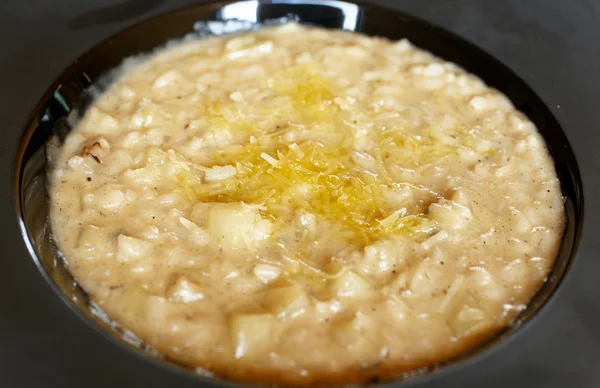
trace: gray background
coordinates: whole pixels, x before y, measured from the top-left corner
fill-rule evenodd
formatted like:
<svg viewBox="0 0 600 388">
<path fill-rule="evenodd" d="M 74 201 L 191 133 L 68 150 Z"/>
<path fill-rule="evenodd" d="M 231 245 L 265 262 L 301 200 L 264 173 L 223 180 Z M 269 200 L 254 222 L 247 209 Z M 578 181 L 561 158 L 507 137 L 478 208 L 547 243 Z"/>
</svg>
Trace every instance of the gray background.
<svg viewBox="0 0 600 388">
<path fill-rule="evenodd" d="M 599 221 L 598 188 L 600 140 L 600 1 L 527 1 L 391 0 L 381 2 L 450 29 L 494 55 L 525 79 L 550 107 L 565 129 L 578 159 L 584 181 L 586 201 L 584 235 L 575 264 L 557 293 L 532 324 L 477 362 L 470 362 L 427 380 L 417 380 L 407 386 L 464 387 L 600 387 L 600 264 L 598 239 L 591 235 Z M 83 1 L 79 0 L 2 0 L 0 7 L 0 202 L 1 229 L 0 280 L 0 386 L 5 387 L 116 387 L 127 386 L 162 387 L 191 387 L 199 384 L 160 368 L 150 367 L 149 363 L 121 349 L 98 335 L 67 308 L 44 281 L 28 256 L 17 230 L 12 195 L 12 164 L 19 136 L 28 114 L 55 77 L 84 51 L 124 27 L 151 15 L 197 2 L 192 1 L 126 0 Z"/>
</svg>

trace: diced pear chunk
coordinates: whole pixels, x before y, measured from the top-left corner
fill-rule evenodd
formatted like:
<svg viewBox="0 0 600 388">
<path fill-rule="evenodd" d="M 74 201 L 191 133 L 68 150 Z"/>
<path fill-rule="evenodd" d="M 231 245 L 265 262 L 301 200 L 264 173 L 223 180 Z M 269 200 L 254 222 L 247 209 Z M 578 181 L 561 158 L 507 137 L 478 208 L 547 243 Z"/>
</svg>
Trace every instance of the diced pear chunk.
<svg viewBox="0 0 600 388">
<path fill-rule="evenodd" d="M 143 302 L 147 295 L 141 287 L 132 286 L 130 287 L 118 289 L 110 295 L 109 302 L 114 305 L 123 310 L 125 313 L 135 315 L 143 313 Z"/>
<path fill-rule="evenodd" d="M 513 207 L 509 207 L 509 212 L 511 219 L 515 229 L 520 233 L 527 233 L 532 230 L 532 225 L 527 216 L 517 209 Z"/>
<path fill-rule="evenodd" d="M 136 262 L 150 255 L 152 251 L 152 244 L 146 241 L 122 234 L 120 234 L 117 239 L 117 252 L 116 257 L 119 262 Z"/>
<path fill-rule="evenodd" d="M 122 208 L 126 201 L 126 198 L 124 192 L 118 189 L 105 186 L 96 191 L 95 196 L 96 200 L 96 204 L 98 208 L 106 212 L 116 213 Z"/>
<path fill-rule="evenodd" d="M 443 201 L 429 205 L 429 217 L 440 223 L 443 229 L 455 230 L 460 229 L 468 225 L 473 218 L 473 216 L 469 208 L 465 206 L 463 206 L 451 201 Z"/>
<path fill-rule="evenodd" d="M 466 190 L 461 188 L 455 190 L 451 198 L 453 202 L 459 205 L 466 207 L 468 207 L 470 203 L 468 194 Z"/>
<path fill-rule="evenodd" d="M 80 233 L 77 245 L 78 248 L 83 248 L 89 250 L 94 250 L 98 243 L 104 240 L 104 237 L 99 227 L 92 225 L 85 225 L 82 229 Z"/>
<path fill-rule="evenodd" d="M 310 308 L 311 302 L 308 295 L 302 288 L 294 286 L 282 287 L 267 291 L 263 303 L 266 308 L 277 316 L 277 318 L 284 320 L 294 318 L 303 314 Z"/>
<path fill-rule="evenodd" d="M 367 354 L 372 353 L 377 346 L 377 333 L 373 330 L 375 322 L 372 318 L 358 311 L 352 319 L 344 319 L 333 323 L 331 327 L 332 334 L 337 342 L 351 352 L 359 354 Z"/>
<path fill-rule="evenodd" d="M 114 253 L 114 240 L 109 238 L 108 233 L 102 228 L 92 225 L 84 225 L 81 231 L 77 243 L 77 247 L 86 258 L 96 258 Z"/>
<path fill-rule="evenodd" d="M 121 127 L 119 121 L 112 116 L 101 111 L 95 107 L 91 107 L 86 114 L 85 123 L 82 127 L 82 130 L 89 134 L 106 135 L 112 135 L 120 133 Z"/>
<path fill-rule="evenodd" d="M 503 283 L 515 287 L 519 287 L 519 285 L 526 284 L 528 279 L 530 275 L 530 271 L 525 261 L 519 258 L 514 260 L 509 263 L 501 270 L 500 274 L 500 278 Z"/>
<path fill-rule="evenodd" d="M 256 356 L 266 351 L 275 340 L 275 336 L 276 318 L 271 314 L 250 314 L 246 315 L 236 315 L 230 318 L 230 327 L 232 339 L 235 349 L 235 357 L 236 359 Z"/>
<path fill-rule="evenodd" d="M 238 278 L 240 275 L 240 269 L 234 264 L 229 260 L 223 260 L 220 264 L 219 269 L 220 273 L 223 275 L 223 279 L 231 279 Z"/>
<path fill-rule="evenodd" d="M 389 274 L 399 263 L 399 254 L 394 244 L 390 241 L 382 240 L 384 241 L 378 241 L 373 244 L 369 245 L 364 248 L 364 255 L 358 265 L 358 270 L 364 275 L 373 277 L 377 279 Z"/>
<path fill-rule="evenodd" d="M 445 241 L 448 237 L 449 236 L 447 231 L 443 230 L 442 230 L 430 237 L 422 243 L 421 242 L 421 247 L 426 250 L 430 250 L 433 247 Z"/>
<path fill-rule="evenodd" d="M 152 184 L 160 175 L 160 170 L 158 166 L 152 165 L 147 165 L 149 166 L 136 169 L 129 169 L 124 172 L 124 177 L 128 179 L 130 182 L 138 184 Z"/>
<path fill-rule="evenodd" d="M 410 309 L 406 303 L 402 299 L 398 297 L 391 297 L 385 301 L 385 308 L 388 314 L 395 320 L 399 322 L 404 322 L 410 313 Z"/>
<path fill-rule="evenodd" d="M 212 168 L 200 167 L 198 168 L 205 172 L 205 177 L 206 181 L 213 181 L 226 179 L 232 177 L 236 175 L 237 171 L 235 167 L 231 165 L 227 165 L 223 166 L 213 166 Z"/>
<path fill-rule="evenodd" d="M 159 330 L 163 328 L 165 324 L 169 321 L 168 317 L 169 313 L 169 304 L 165 298 L 159 296 L 151 295 L 146 297 L 144 305 L 145 309 L 145 318 L 155 330 Z"/>
<path fill-rule="evenodd" d="M 236 248 L 245 248 L 245 241 L 244 237 L 253 227 L 256 222 L 257 210 L 252 208 L 246 207 L 240 204 L 215 204 L 210 210 L 208 221 L 208 227 L 213 236 L 218 240 L 229 247 Z"/>
<path fill-rule="evenodd" d="M 455 316 L 450 325 L 455 335 L 462 336 L 472 334 L 487 327 L 491 324 L 491 319 L 487 313 L 483 309 L 466 304 L 465 303 Z"/>
<path fill-rule="evenodd" d="M 342 310 L 342 306 L 339 299 L 333 299 L 328 301 L 319 301 L 315 303 L 315 312 L 317 317 L 319 321 L 323 321 L 328 320 L 332 318 Z"/>
<path fill-rule="evenodd" d="M 281 269 L 277 266 L 266 264 L 257 264 L 253 270 L 254 275 L 262 282 L 266 284 L 271 282 L 275 280 L 279 277 L 281 273 Z"/>
<path fill-rule="evenodd" d="M 451 314 L 456 311 L 458 304 L 464 299 L 465 291 L 465 280 L 463 275 L 456 277 L 456 278 L 448 289 L 444 298 L 439 306 L 439 312 L 446 314 Z"/>
<path fill-rule="evenodd" d="M 426 258 L 416 266 L 409 284 L 410 289 L 413 294 L 421 296 L 429 295 L 440 291 L 444 285 L 444 273 L 440 270 L 435 262 L 431 258 Z"/>
<path fill-rule="evenodd" d="M 215 239 L 220 242 L 223 248 L 230 249 L 237 249 L 254 248 L 261 241 L 267 238 L 271 233 L 271 222 L 265 219 L 260 216 L 256 207 L 249 206 L 242 203 L 233 203 L 229 204 L 213 204 L 210 208 L 208 216 L 208 229 Z"/>
<path fill-rule="evenodd" d="M 210 237 L 208 233 L 193 222 L 183 217 L 179 217 L 179 221 L 189 232 L 189 238 L 191 242 L 198 246 L 203 246 L 207 245 L 210 241 Z"/>
<path fill-rule="evenodd" d="M 362 298 L 367 298 L 373 294 L 373 290 L 370 284 L 364 279 L 353 271 L 347 271 L 332 282 L 332 291 L 339 297 Z"/>
<path fill-rule="evenodd" d="M 176 282 L 169 290 L 169 301 L 184 303 L 188 303 L 204 299 L 205 297 L 201 287 L 195 283 L 189 280 L 185 277 L 181 275 Z"/>
<path fill-rule="evenodd" d="M 448 291 L 446 297 L 438 309 L 445 317 L 455 335 L 459 336 L 465 336 L 489 327 L 492 322 L 492 320 L 488 313 L 482 307 L 478 301 L 469 293 L 467 288 L 465 288 L 466 282 L 465 278 L 461 276 L 456 279 Z"/>
<path fill-rule="evenodd" d="M 305 211 L 298 211 L 296 215 L 298 224 L 300 225 L 308 231 L 312 233 L 314 233 L 317 229 L 317 221 L 315 215 L 309 212 Z"/>
<path fill-rule="evenodd" d="M 168 317 L 169 304 L 165 298 L 148 294 L 142 287 L 136 286 L 132 286 L 116 290 L 110 293 L 106 304 L 113 306 L 118 310 L 120 314 L 126 317 L 130 320 L 138 320 L 148 322 L 158 327 L 164 323 Z"/>
<path fill-rule="evenodd" d="M 250 231 L 249 236 L 254 242 L 258 242 L 263 240 L 269 237 L 272 233 L 272 224 L 269 220 L 257 217 L 258 219 L 254 228 Z"/>
<path fill-rule="evenodd" d="M 159 76 L 154 82 L 153 87 L 156 88 L 162 88 L 171 84 L 181 82 L 183 78 L 181 74 L 176 70 L 168 70 Z"/>
<path fill-rule="evenodd" d="M 504 292 L 502 290 L 498 285 L 491 273 L 484 268 L 478 266 L 474 266 L 469 268 L 469 278 L 474 288 L 478 291 L 480 295 L 484 296 L 490 300 L 499 300 L 504 296 Z"/>
</svg>

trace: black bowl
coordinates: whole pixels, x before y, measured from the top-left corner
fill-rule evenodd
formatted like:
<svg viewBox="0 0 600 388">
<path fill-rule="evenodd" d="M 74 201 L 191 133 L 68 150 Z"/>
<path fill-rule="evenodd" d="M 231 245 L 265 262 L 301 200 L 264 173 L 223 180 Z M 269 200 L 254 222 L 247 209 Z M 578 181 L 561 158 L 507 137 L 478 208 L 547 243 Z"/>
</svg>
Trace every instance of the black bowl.
<svg viewBox="0 0 600 388">
<path fill-rule="evenodd" d="M 559 285 L 575 254 L 581 232 L 583 201 L 582 185 L 577 164 L 569 143 L 556 119 L 536 94 L 515 74 L 491 56 L 464 40 L 434 25 L 407 15 L 373 5 L 338 1 L 290 0 L 253 1 L 204 4 L 158 16 L 136 25 L 104 41 L 77 60 L 58 78 L 44 95 L 31 115 L 22 137 L 15 164 L 15 200 L 21 231 L 33 259 L 48 282 L 76 314 L 125 349 L 133 350 L 163 366 L 177 369 L 179 373 L 193 373 L 156 353 L 129 334 L 114 325 L 90 306 L 85 292 L 77 285 L 51 241 L 47 215 L 45 144 L 53 134 L 64 136 L 70 128 L 65 118 L 72 112 L 83 111 L 90 101 L 89 86 L 101 84 L 107 74 L 127 57 L 150 51 L 168 41 L 192 33 L 197 21 L 237 19 L 257 23 L 292 15 L 300 21 L 329 28 L 340 28 L 393 39 L 407 38 L 413 43 L 447 60 L 454 62 L 483 79 L 486 83 L 507 95 L 516 107 L 535 123 L 545 140 L 555 163 L 565 199 L 567 225 L 558 257 L 549 277 L 526 309 L 509 326 L 486 341 L 456 358 L 420 371 L 415 375 L 426 376 L 433 371 L 441 373 L 459 363 L 478 363 L 526 323 L 534 323 L 537 314 Z M 206 381 L 209 377 L 198 375 L 198 379 Z"/>
</svg>

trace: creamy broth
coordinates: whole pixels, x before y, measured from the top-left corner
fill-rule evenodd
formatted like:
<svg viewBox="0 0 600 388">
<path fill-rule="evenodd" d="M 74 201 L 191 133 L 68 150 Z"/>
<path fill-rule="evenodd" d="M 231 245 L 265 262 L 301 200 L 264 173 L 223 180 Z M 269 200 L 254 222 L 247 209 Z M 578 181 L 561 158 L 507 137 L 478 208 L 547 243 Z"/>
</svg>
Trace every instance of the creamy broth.
<svg viewBox="0 0 600 388">
<path fill-rule="evenodd" d="M 534 125 L 513 107 L 507 98 L 463 70 L 403 41 L 395 42 L 353 33 L 288 24 L 243 34 L 186 42 L 158 53 L 129 70 L 95 101 L 55 155 L 50 176 L 51 225 L 56 241 L 78 283 L 110 318 L 146 343 L 179 362 L 240 381 L 292 384 L 352 383 L 392 377 L 455 356 L 507 325 L 526 305 L 547 277 L 558 252 L 565 221 L 560 185 L 552 161 Z"/>
</svg>

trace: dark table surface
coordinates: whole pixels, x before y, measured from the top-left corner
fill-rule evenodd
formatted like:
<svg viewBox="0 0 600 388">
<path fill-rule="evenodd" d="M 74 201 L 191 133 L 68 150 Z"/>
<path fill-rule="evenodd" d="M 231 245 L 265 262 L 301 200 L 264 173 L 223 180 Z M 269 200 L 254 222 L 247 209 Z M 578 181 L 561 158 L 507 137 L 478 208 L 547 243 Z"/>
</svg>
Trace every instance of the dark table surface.
<svg viewBox="0 0 600 388">
<path fill-rule="evenodd" d="M 435 377 L 427 383 L 427 387 L 552 388 L 575 387 L 600 388 L 600 238 L 592 236 L 599 224 L 600 128 L 600 1 L 522 0 L 485 1 L 469 0 L 389 0 L 382 3 L 428 20 L 454 31 L 494 55 L 525 79 L 549 106 L 563 126 L 578 158 L 584 182 L 586 202 L 584 234 L 574 265 L 556 294 L 533 322 L 500 346 L 499 350 L 483 356 L 485 363 L 467 363 Z M 45 282 L 29 257 L 17 229 L 13 198 L 12 166 L 19 136 L 29 112 L 55 77 L 84 51 L 124 27 L 151 15 L 197 2 L 189 0 L 106 0 L 102 1 L 60 0 L 2 0 L 0 5 L 0 190 L 1 244 L 0 263 L 0 386 L 9 388 L 24 387 L 190 387 L 199 385 L 196 381 L 183 378 L 123 350 L 99 335 L 70 311 Z M 407 386 L 425 387 L 425 381 L 417 380 Z"/>
</svg>

